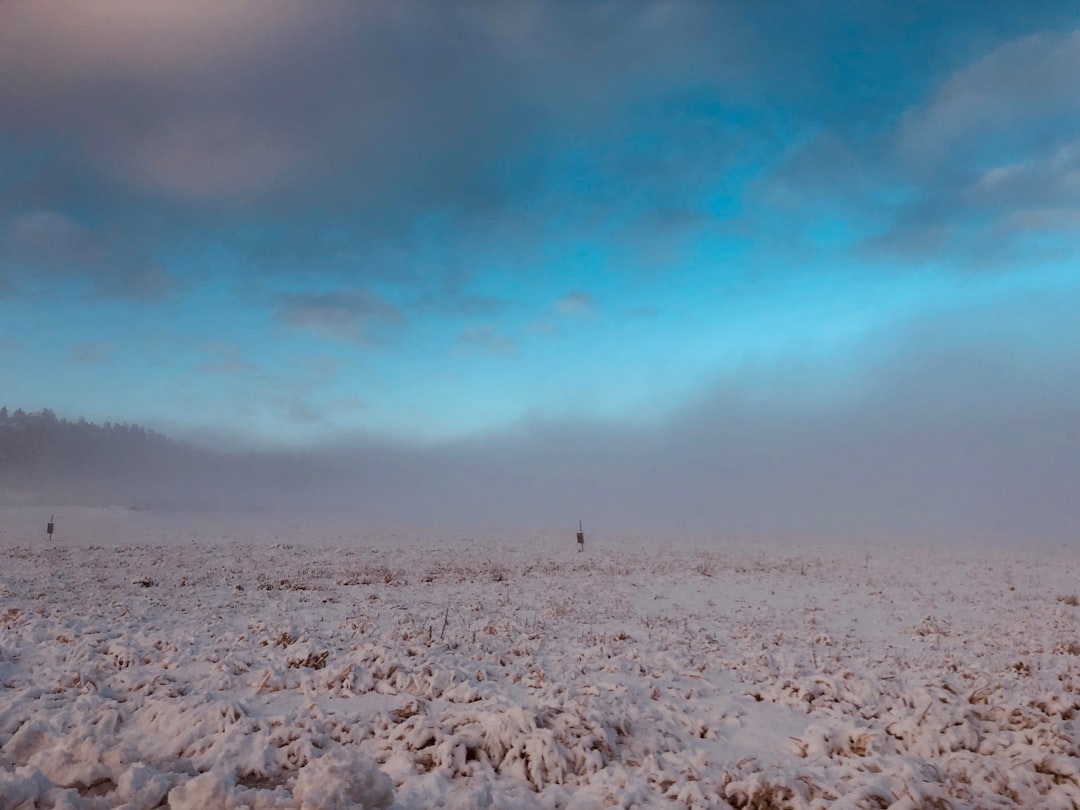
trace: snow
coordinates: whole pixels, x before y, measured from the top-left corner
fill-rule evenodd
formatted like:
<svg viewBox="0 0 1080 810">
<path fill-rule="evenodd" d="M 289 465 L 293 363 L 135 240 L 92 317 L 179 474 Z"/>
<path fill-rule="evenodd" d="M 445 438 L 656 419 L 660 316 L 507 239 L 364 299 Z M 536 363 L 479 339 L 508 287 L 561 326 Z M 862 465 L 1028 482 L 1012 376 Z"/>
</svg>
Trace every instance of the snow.
<svg viewBox="0 0 1080 810">
<path fill-rule="evenodd" d="M 302 519 L 166 516 L 120 510 L 56 510 L 58 538 L 47 542 L 37 508 L 0 510 L 0 808 L 328 808 L 877 807 L 1080 807 L 1077 712 L 1080 707 L 1080 564 L 1070 549 L 1005 550 L 821 547 L 590 538 L 578 554 L 574 533 L 506 538 L 369 534 L 349 527 L 304 528 Z"/>
</svg>

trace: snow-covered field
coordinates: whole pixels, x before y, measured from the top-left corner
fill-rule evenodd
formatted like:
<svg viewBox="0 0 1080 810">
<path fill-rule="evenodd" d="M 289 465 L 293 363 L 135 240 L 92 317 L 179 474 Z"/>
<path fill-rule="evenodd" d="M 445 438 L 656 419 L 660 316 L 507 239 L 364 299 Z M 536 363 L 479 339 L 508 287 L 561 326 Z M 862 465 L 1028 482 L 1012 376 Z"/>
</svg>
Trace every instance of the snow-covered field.
<svg viewBox="0 0 1080 810">
<path fill-rule="evenodd" d="M 1080 807 L 1077 712 L 1080 702 L 1080 560 L 1074 550 L 963 552 L 918 548 L 833 548 L 645 543 L 601 537 L 577 554 L 571 529 L 562 537 L 397 537 L 305 529 L 266 519 L 260 526 L 105 510 L 58 513 L 58 536 L 47 543 L 38 509 L 0 510 L 0 808 L 302 808 L 897 807 Z"/>
</svg>

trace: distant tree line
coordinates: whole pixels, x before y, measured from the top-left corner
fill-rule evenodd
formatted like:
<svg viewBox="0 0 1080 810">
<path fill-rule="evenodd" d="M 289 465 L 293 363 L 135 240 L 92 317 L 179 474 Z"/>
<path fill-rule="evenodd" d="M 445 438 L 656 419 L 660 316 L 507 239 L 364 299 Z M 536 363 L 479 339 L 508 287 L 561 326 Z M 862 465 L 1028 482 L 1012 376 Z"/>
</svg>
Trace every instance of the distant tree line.
<svg viewBox="0 0 1080 810">
<path fill-rule="evenodd" d="M 32 412 L 0 406 L 0 504 L 72 504 L 125 506 L 140 509 L 181 509 L 266 508 L 285 505 L 308 508 L 345 503 L 355 505 L 360 497 L 378 497 L 380 482 L 394 470 L 381 464 L 357 465 L 354 457 L 255 450 L 227 452 L 188 445 L 136 424 L 64 419 L 48 409 Z"/>
<path fill-rule="evenodd" d="M 0 501 L 14 497 L 57 498 L 87 502 L 113 501 L 128 492 L 132 499 L 156 488 L 148 475 L 189 472 L 198 455 L 196 451 L 157 432 L 135 424 L 106 422 L 100 425 L 81 418 L 76 421 L 60 418 L 50 408 L 32 412 L 0 406 Z"/>
</svg>

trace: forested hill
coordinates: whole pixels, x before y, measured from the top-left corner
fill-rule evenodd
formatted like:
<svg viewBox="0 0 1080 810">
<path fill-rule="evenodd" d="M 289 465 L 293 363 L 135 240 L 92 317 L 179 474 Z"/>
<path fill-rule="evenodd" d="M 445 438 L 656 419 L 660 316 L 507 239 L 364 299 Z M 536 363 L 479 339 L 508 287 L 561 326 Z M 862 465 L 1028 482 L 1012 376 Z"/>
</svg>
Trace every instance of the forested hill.
<svg viewBox="0 0 1080 810">
<path fill-rule="evenodd" d="M 170 477 L 186 479 L 194 472 L 199 453 L 159 433 L 134 424 L 107 422 L 101 425 L 81 419 L 73 421 L 58 417 L 52 410 L 28 412 L 0 407 L 0 502 L 42 497 L 91 502 L 124 502 L 161 495 L 160 476 L 171 471 Z"/>
<path fill-rule="evenodd" d="M 57 504 L 114 505 L 153 509 L 263 508 L 286 505 L 319 507 L 331 503 L 355 503 L 358 496 L 352 485 L 355 476 L 343 471 L 340 459 L 274 451 L 225 452 L 188 445 L 136 424 L 121 423 L 96 424 L 82 419 L 70 422 L 47 409 L 31 413 L 0 406 L 0 506 L 22 504 Z M 375 488 L 370 478 L 363 482 L 365 493 Z"/>
</svg>

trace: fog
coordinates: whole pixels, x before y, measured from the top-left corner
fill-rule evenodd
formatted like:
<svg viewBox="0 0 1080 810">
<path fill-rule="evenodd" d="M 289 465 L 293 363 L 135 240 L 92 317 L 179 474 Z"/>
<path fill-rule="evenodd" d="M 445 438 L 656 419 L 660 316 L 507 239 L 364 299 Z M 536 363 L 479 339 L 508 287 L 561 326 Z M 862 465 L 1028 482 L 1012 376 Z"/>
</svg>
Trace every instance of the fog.
<svg viewBox="0 0 1080 810">
<path fill-rule="evenodd" d="M 658 421 L 626 425 L 586 418 L 536 418 L 453 442 L 409 445 L 371 437 L 341 437 L 332 444 L 292 450 L 219 451 L 151 436 L 83 442 L 35 440 L 18 451 L 9 430 L 0 444 L 0 492 L 6 502 L 114 504 L 148 510 L 294 512 L 305 519 L 382 530 L 571 531 L 582 518 L 591 532 L 806 541 L 1035 543 L 1075 541 L 1080 535 L 1080 383 L 1074 360 L 1080 353 L 1076 331 L 1064 318 L 1030 319 L 995 310 L 959 320 L 923 320 L 886 339 L 878 335 L 844 366 L 851 373 L 822 382 L 821 368 L 787 360 L 720 380 Z M 1054 352 L 1032 352 L 1023 335 L 1057 328 Z M 1059 309 L 1072 306 L 1075 296 L 1058 301 Z"/>
</svg>

